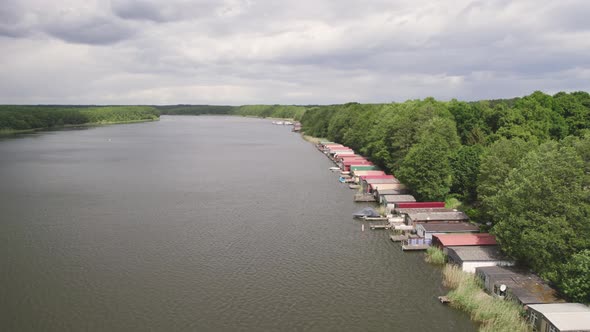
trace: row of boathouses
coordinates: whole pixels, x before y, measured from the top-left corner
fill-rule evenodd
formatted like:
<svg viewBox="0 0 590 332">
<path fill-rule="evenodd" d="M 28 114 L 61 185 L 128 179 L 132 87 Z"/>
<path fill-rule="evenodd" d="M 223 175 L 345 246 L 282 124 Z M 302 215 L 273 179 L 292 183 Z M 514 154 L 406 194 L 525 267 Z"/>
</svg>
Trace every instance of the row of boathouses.
<svg viewBox="0 0 590 332">
<path fill-rule="evenodd" d="M 470 221 L 468 216 L 462 211 L 446 208 L 444 202 L 417 202 L 410 190 L 394 176 L 381 170 L 366 158 L 355 153 L 353 149 L 334 142 L 322 141 L 316 147 L 337 165 L 330 170 L 339 173 L 339 181 L 356 190 L 354 202 L 375 202 L 376 208 L 366 208 L 356 213 L 355 217 L 380 223 L 371 225 L 370 229 L 388 229 L 392 232 L 390 240 L 401 243 L 401 248 L 406 251 L 425 250 L 430 247 L 436 247 L 442 250 L 446 255 L 448 263 L 457 265 L 464 271 L 477 274 L 489 294 L 513 301 L 523 306 L 533 330 L 546 332 L 563 331 L 590 331 L 590 308 L 580 303 L 566 303 L 553 288 L 532 272 L 516 265 L 515 261 L 503 255 L 494 235 L 480 232 L 480 227 Z"/>
</svg>

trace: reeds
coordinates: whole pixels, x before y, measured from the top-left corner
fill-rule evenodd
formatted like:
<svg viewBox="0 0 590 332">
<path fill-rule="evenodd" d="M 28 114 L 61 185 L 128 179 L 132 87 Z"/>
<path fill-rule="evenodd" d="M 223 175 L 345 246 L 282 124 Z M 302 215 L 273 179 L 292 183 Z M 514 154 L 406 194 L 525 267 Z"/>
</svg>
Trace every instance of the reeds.
<svg viewBox="0 0 590 332">
<path fill-rule="evenodd" d="M 453 289 L 447 296 L 451 301 L 451 305 L 464 311 L 468 312 L 473 320 L 481 323 L 480 332 L 497 331 L 501 332 L 506 331 L 531 331 L 531 327 L 525 321 L 522 314 L 522 308 L 514 302 L 494 297 L 485 293 L 482 288 L 481 282 L 475 275 L 462 271 L 458 266 L 452 265 L 446 265 L 443 270 L 443 282 L 445 286 Z"/>
<path fill-rule="evenodd" d="M 440 249 L 436 247 L 429 247 L 426 251 L 425 257 L 425 261 L 432 264 L 437 265 L 444 265 L 446 262 L 446 256 L 441 249 Z"/>
<path fill-rule="evenodd" d="M 311 136 L 302 134 L 302 136 L 304 140 L 305 140 L 314 144 L 319 144 L 320 142 L 320 141 L 324 140 L 324 139 Z"/>
</svg>

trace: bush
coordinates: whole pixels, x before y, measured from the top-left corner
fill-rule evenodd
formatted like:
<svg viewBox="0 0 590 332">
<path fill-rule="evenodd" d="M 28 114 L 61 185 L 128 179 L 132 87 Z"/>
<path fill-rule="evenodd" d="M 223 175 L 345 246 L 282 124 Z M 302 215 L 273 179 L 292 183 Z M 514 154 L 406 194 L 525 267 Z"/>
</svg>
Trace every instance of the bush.
<svg viewBox="0 0 590 332">
<path fill-rule="evenodd" d="M 429 247 L 426 252 L 426 255 L 425 260 L 429 263 L 437 265 L 444 265 L 446 262 L 446 256 L 441 249 L 434 247 Z"/>
</svg>

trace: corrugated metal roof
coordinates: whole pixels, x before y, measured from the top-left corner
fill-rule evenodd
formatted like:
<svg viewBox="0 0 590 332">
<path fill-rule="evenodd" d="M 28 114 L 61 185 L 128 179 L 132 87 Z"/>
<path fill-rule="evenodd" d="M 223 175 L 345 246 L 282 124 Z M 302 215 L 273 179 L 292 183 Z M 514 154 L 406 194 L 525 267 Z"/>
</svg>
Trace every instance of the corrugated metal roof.
<svg viewBox="0 0 590 332">
<path fill-rule="evenodd" d="M 396 178 L 392 175 L 383 174 L 381 175 L 359 175 L 359 178 L 363 180 L 376 179 L 394 179 Z"/>
<path fill-rule="evenodd" d="M 382 196 L 385 195 L 397 195 L 410 193 L 408 189 L 379 189 L 377 190 L 376 191 L 376 195 Z"/>
<path fill-rule="evenodd" d="M 371 184 L 369 185 L 372 190 L 385 189 L 396 189 L 394 190 L 402 189 L 406 189 L 406 187 L 405 185 L 400 183 L 396 184 L 392 184 Z"/>
<path fill-rule="evenodd" d="M 503 261 L 508 260 L 501 254 L 499 246 L 458 246 L 460 247 L 448 246 L 448 256 L 455 258 L 456 261 L 466 262 L 471 261 Z M 467 235 L 472 235 L 470 234 L 464 234 Z"/>
<path fill-rule="evenodd" d="M 558 296 L 557 292 L 543 281 L 540 277 L 520 268 L 512 267 L 488 266 L 490 267 L 480 267 L 476 268 L 476 273 L 488 280 L 491 292 L 494 285 L 506 285 L 511 296 L 514 297 L 524 305 L 533 304 L 545 303 L 564 302 Z"/>
<path fill-rule="evenodd" d="M 477 234 L 447 234 L 433 235 L 433 239 L 435 238 L 440 244 L 446 247 L 451 246 L 470 246 L 493 245 L 497 245 L 496 241 L 495 236 L 487 233 L 481 233 Z"/>
<path fill-rule="evenodd" d="M 371 179 L 364 179 L 363 181 L 367 183 L 368 184 L 375 184 L 379 183 L 386 184 L 392 184 L 399 183 L 399 180 L 394 178 L 375 178 Z"/>
<path fill-rule="evenodd" d="M 586 331 L 590 330 L 590 308 L 580 303 L 554 303 L 552 304 L 539 304 L 529 305 L 530 308 L 540 313 L 556 327 L 560 331 Z"/>
<path fill-rule="evenodd" d="M 468 220 L 469 218 L 464 212 L 460 211 L 453 211 L 451 212 L 424 212 L 408 213 L 408 217 L 410 218 L 412 222 L 418 222 L 422 221 L 426 222 L 431 221 L 453 221 Z"/>
<path fill-rule="evenodd" d="M 383 199 L 387 201 L 387 203 L 407 202 L 411 202 L 415 201 L 415 200 L 414 196 L 410 195 L 385 195 L 384 194 Z"/>
<path fill-rule="evenodd" d="M 364 159 L 362 160 L 358 159 L 360 160 L 345 160 L 342 162 L 343 164 L 348 166 L 357 165 L 361 166 L 362 165 L 371 165 L 373 164 L 369 161 Z"/>
<path fill-rule="evenodd" d="M 455 210 L 446 208 L 400 208 L 396 207 L 393 211 L 399 214 L 410 214 L 423 213 L 444 212 L 456 212 Z"/>
<path fill-rule="evenodd" d="M 446 203 L 442 202 L 413 202 L 411 203 L 400 203 L 395 207 L 404 208 L 444 208 Z"/>
<path fill-rule="evenodd" d="M 418 224 L 427 232 L 475 232 L 479 231 L 479 227 L 475 225 L 463 222 L 457 223 L 432 223 Z"/>
</svg>

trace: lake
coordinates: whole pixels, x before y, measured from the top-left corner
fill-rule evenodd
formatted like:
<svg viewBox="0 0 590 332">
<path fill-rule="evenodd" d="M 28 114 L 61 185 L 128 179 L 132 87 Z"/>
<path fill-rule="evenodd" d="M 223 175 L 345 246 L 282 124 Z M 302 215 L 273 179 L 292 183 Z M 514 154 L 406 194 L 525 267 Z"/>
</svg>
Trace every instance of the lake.
<svg viewBox="0 0 590 332">
<path fill-rule="evenodd" d="M 328 170 L 333 164 L 311 144 L 285 126 L 272 125 L 270 120 L 214 116 L 162 116 L 162 121 L 35 133 L 0 139 L 0 331 L 63 331 L 67 330 L 136 331 L 294 331 L 476 331 L 476 326 L 461 312 L 440 304 L 436 297 L 447 292 L 441 285 L 441 270 L 424 262 L 423 253 L 403 253 L 399 245 L 388 240 L 388 231 L 361 230 L 361 223 L 350 216 L 364 205 L 353 202 L 354 191 L 337 181 L 337 175 Z"/>
</svg>

